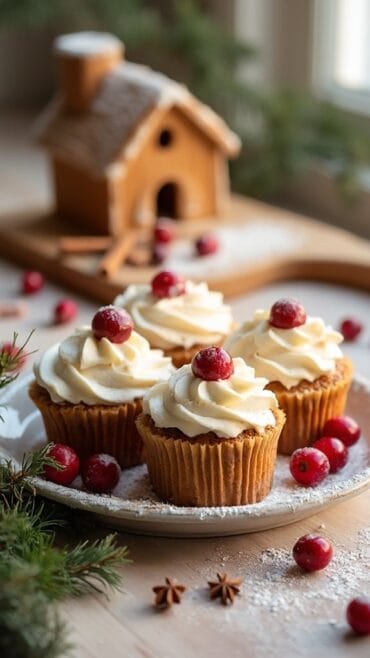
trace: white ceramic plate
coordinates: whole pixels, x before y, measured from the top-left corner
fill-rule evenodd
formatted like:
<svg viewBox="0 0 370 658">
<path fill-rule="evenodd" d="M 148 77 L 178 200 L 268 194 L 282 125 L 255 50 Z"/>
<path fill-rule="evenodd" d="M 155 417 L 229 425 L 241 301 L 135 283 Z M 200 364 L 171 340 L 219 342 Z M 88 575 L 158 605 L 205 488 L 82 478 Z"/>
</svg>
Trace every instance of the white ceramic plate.
<svg viewBox="0 0 370 658">
<path fill-rule="evenodd" d="M 268 497 L 260 503 L 247 506 L 208 508 L 183 508 L 159 502 L 151 490 L 145 466 L 136 467 L 124 472 L 119 483 L 111 496 L 91 494 L 81 490 L 79 478 L 72 487 L 60 486 L 39 478 L 34 480 L 37 490 L 45 496 L 75 508 L 94 513 L 104 523 L 115 528 L 141 534 L 184 537 L 189 536 L 218 536 L 253 532 L 289 524 L 358 494 L 370 486 L 370 382 L 358 377 L 353 384 L 349 396 L 348 413 L 357 419 L 363 430 L 363 435 L 358 443 L 351 449 L 349 464 L 338 474 L 330 476 L 318 488 L 303 488 L 293 482 L 288 469 L 289 459 L 285 457 L 278 457 L 273 488 Z M 27 389 L 32 376 L 22 376 L 0 396 L 1 414 L 5 422 L 0 422 L 0 456 L 11 458 L 19 463 L 24 453 L 34 450 L 45 442 L 45 435 L 40 415 L 28 398 Z"/>
</svg>

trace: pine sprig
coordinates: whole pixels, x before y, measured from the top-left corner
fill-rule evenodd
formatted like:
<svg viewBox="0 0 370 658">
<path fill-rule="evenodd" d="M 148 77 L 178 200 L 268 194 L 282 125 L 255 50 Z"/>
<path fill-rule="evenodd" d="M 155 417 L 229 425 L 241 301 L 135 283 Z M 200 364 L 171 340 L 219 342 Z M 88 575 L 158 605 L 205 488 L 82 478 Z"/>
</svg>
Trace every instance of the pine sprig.
<svg viewBox="0 0 370 658">
<path fill-rule="evenodd" d="M 59 508 L 48 501 L 40 502 L 34 489 L 33 478 L 41 475 L 46 464 L 55 466 L 55 462 L 49 456 L 50 444 L 32 454 L 24 456 L 20 467 L 16 468 L 10 460 L 0 463 L 0 655 L 9 658 L 58 658 L 65 655 L 67 648 L 64 626 L 56 612 L 53 603 L 68 596 L 79 596 L 91 592 L 105 593 L 106 588 L 119 589 L 121 578 L 119 569 L 129 562 L 127 548 L 119 545 L 116 540 L 116 536 L 111 534 L 99 540 L 79 542 L 71 546 L 57 547 L 56 542 L 56 527 L 64 525 L 63 514 L 55 513 Z"/>
<path fill-rule="evenodd" d="M 35 496 L 35 490 L 31 478 L 41 476 L 44 470 L 45 466 L 52 466 L 59 470 L 62 468 L 54 459 L 49 456 L 49 453 L 53 444 L 50 442 L 37 451 L 24 455 L 22 461 L 21 467 L 17 469 L 12 460 L 6 460 L 0 463 L 0 497 L 6 505 L 12 505 L 17 501 L 21 501 L 25 494 L 25 490 Z"/>
<path fill-rule="evenodd" d="M 103 591 L 102 586 L 108 586 L 116 591 L 120 586 L 120 575 L 117 569 L 123 565 L 129 563 L 127 547 L 121 547 L 117 545 L 115 539 L 116 535 L 111 534 L 100 540 L 97 540 L 91 543 L 86 541 L 77 545 L 74 549 L 70 550 L 65 553 L 65 568 L 69 578 L 70 593 L 77 596 L 93 590 L 102 594 Z"/>
<path fill-rule="evenodd" d="M 37 582 L 34 578 L 35 570 L 33 566 L 28 565 L 23 561 L 12 560 L 8 561 L 0 560 L 0 655 L 7 658 L 65 658 L 71 648 L 67 638 L 65 625 L 56 612 L 50 605 L 47 597 L 38 586 Z"/>
<path fill-rule="evenodd" d="M 34 329 L 29 335 L 21 346 L 17 346 L 18 334 L 14 331 L 12 342 L 10 348 L 8 348 L 3 345 L 0 349 L 0 389 L 3 388 L 13 382 L 17 377 L 19 373 L 18 371 L 24 361 L 25 357 L 32 353 L 26 353 L 26 348 L 34 332 Z"/>
<path fill-rule="evenodd" d="M 73 547 L 56 548 L 54 527 L 60 523 L 58 520 L 44 520 L 42 507 L 34 513 L 29 502 L 27 510 L 17 508 L 0 510 L 0 563 L 24 562 L 34 569 L 33 578 L 45 596 L 50 600 L 58 600 L 70 595 L 79 596 L 93 591 L 103 593 L 103 585 L 118 590 L 120 583 L 120 576 L 118 569 L 129 562 L 127 548 L 117 545 L 115 535 L 111 534 L 100 540 L 80 542 Z"/>
</svg>

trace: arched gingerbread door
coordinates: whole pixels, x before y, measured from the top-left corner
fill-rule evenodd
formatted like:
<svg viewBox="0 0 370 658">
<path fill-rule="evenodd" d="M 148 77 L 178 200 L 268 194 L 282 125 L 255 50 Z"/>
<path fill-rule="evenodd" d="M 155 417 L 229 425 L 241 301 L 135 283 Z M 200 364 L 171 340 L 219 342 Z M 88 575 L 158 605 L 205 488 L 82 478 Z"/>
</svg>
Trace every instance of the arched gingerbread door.
<svg viewBox="0 0 370 658">
<path fill-rule="evenodd" d="M 178 185 L 173 182 L 168 182 L 161 186 L 157 193 L 156 202 L 156 217 L 169 217 L 175 219 L 179 218 L 179 192 Z"/>
</svg>

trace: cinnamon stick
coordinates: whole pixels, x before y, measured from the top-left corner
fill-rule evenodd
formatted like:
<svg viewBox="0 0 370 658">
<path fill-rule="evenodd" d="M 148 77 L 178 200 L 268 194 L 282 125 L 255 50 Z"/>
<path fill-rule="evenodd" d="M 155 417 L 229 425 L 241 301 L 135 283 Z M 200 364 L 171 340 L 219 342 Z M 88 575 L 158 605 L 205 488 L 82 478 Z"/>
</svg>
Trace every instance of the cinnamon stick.
<svg viewBox="0 0 370 658">
<path fill-rule="evenodd" d="M 132 230 L 126 232 L 124 236 L 116 240 L 106 254 L 105 254 L 98 267 L 97 273 L 103 276 L 108 277 L 114 275 L 122 264 L 124 263 L 136 241 L 137 235 L 136 231 Z"/>
<path fill-rule="evenodd" d="M 22 317 L 26 314 L 27 306 L 22 302 L 14 301 L 0 301 L 0 319 L 9 318 Z"/>
<path fill-rule="evenodd" d="M 59 251 L 62 254 L 78 254 L 100 252 L 107 250 L 112 244 L 112 236 L 68 236 L 60 238 L 58 245 Z"/>
</svg>

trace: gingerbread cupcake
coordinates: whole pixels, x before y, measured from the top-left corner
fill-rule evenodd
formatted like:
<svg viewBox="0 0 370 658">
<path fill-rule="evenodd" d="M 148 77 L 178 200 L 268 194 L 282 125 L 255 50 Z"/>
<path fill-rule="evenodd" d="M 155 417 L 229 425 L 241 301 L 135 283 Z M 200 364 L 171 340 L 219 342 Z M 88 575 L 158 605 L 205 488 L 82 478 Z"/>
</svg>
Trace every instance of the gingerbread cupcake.
<svg viewBox="0 0 370 658">
<path fill-rule="evenodd" d="M 278 441 L 285 418 L 272 391 L 264 389 L 267 380 L 255 377 L 254 370 L 240 358 L 232 359 L 226 351 L 218 347 L 203 349 L 196 354 L 192 362 L 181 367 L 165 382 L 156 385 L 144 396 L 142 413 L 137 420 L 137 427 L 144 442 L 150 479 L 154 490 L 161 500 L 184 506 L 232 506 L 258 502 L 264 498 L 271 489 Z"/>
<path fill-rule="evenodd" d="M 30 396 L 42 414 L 48 440 L 67 444 L 74 448 L 81 458 L 97 452 L 109 453 L 115 457 L 123 469 L 143 462 L 143 445 L 135 425 L 135 419 L 141 410 L 142 398 L 151 386 L 167 379 L 174 370 L 169 357 L 164 356 L 162 350 L 152 350 L 146 339 L 132 330 L 132 320 L 125 311 L 109 306 L 99 310 L 93 318 L 92 327 L 81 327 L 62 342 L 47 349 L 34 369 L 36 380 L 30 385 Z"/>
<path fill-rule="evenodd" d="M 300 303 L 292 299 L 280 299 L 268 310 L 257 310 L 252 320 L 244 323 L 227 338 L 225 346 L 232 356 L 242 357 L 246 363 L 254 368 L 258 376 L 267 378 L 269 382 L 268 388 L 274 392 L 281 408 L 286 412 L 287 420 L 280 438 L 278 451 L 283 454 L 290 454 L 296 449 L 309 445 L 322 433 L 326 420 L 331 417 L 341 415 L 345 408 L 347 395 L 352 377 L 352 365 L 350 360 L 344 356 L 339 346 L 343 339 L 342 335 L 325 324 L 321 318 L 308 316 Z"/>
<path fill-rule="evenodd" d="M 234 325 L 230 308 L 224 304 L 222 293 L 209 290 L 206 283 L 197 283 L 186 281 L 181 277 L 171 272 L 163 271 L 156 275 L 150 284 L 131 285 L 115 299 L 114 304 L 126 308 L 133 318 L 135 330 L 145 337 L 153 348 L 159 348 L 164 350 L 165 355 L 170 356 L 175 366 L 179 367 L 190 362 L 193 356 L 203 347 L 221 344 Z"/>
</svg>

